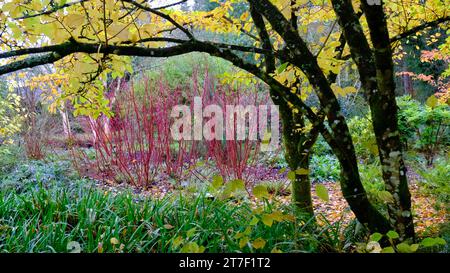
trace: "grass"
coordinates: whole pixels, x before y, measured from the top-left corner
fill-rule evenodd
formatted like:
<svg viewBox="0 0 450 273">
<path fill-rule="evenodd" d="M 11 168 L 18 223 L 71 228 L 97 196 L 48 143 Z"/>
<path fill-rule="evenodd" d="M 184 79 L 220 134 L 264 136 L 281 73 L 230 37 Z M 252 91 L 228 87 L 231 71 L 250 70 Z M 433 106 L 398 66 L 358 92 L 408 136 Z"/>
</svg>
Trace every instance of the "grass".
<svg viewBox="0 0 450 273">
<path fill-rule="evenodd" d="M 291 221 L 275 221 L 270 227 L 260 222 L 254 225 L 248 224 L 254 215 L 268 213 L 276 209 L 267 204 L 262 212 L 255 212 L 248 202 L 231 199 L 224 200 L 208 197 L 204 194 L 193 196 L 186 196 L 177 193 L 160 200 L 141 197 L 125 192 L 114 195 L 91 186 L 88 180 L 78 180 L 69 186 L 54 182 L 45 184 L 40 182 L 37 187 L 31 187 L 27 190 L 18 192 L 7 190 L 0 191 L 0 252 L 68 252 L 68 246 L 79 245 L 81 252 L 180 252 L 198 250 L 209 252 L 269 252 L 274 249 L 282 251 L 300 251 L 313 252 L 317 247 L 320 241 L 304 232 L 306 225 L 298 219 Z M 265 245 L 257 249 L 251 244 L 258 238 L 265 240 Z M 245 234 L 249 241 L 245 246 L 240 245 L 241 239 L 237 234 Z"/>
<path fill-rule="evenodd" d="M 198 252 L 228 253 L 253 252 L 352 252 L 356 243 L 366 240 L 368 235 L 356 221 L 347 226 L 342 220 L 332 224 L 318 214 L 316 219 L 323 224 L 318 225 L 310 218 L 305 218 L 290 207 L 276 202 L 267 202 L 257 205 L 242 194 L 223 198 L 223 193 L 206 183 L 198 187 L 177 190 L 161 199 L 135 194 L 130 191 L 99 187 L 91 180 L 83 179 L 74 174 L 67 158 L 61 155 L 42 161 L 32 161 L 18 160 L 13 164 L 9 161 L 4 169 L 9 171 L 0 175 L 0 253 L 29 252 L 84 252 L 89 253 L 106 252 L 143 253 Z M 374 178 L 380 176 L 377 166 L 362 168 L 362 177 L 369 194 L 379 192 L 378 182 L 370 187 L 366 182 L 375 183 Z M 446 181 L 442 173 L 447 163 L 443 162 L 435 171 L 428 174 L 437 174 L 441 182 Z M 442 196 L 444 204 L 447 196 L 433 191 L 437 195 Z M 429 181 L 436 181 L 436 177 L 429 177 Z M 428 189 L 442 188 L 442 184 Z M 279 190 L 274 184 L 274 193 Z M 448 231 L 443 237 L 448 239 Z"/>
</svg>

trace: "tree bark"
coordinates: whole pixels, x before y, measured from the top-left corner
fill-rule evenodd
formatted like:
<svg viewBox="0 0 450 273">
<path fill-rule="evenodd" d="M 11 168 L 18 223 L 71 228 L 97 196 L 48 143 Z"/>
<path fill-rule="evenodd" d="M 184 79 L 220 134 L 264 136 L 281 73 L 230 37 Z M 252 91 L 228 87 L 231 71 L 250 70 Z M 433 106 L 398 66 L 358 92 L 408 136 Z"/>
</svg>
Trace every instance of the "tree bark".
<svg viewBox="0 0 450 273">
<path fill-rule="evenodd" d="M 367 198 L 367 194 L 361 182 L 358 169 L 356 154 L 350 133 L 345 118 L 341 112 L 340 106 L 327 79 L 318 65 L 317 60 L 310 51 L 304 41 L 276 7 L 267 0 L 249 0 L 264 16 L 270 23 L 275 31 L 281 36 L 286 43 L 290 62 L 300 68 L 305 74 L 317 93 L 320 103 L 327 117 L 329 126 L 333 134 L 324 133 L 328 129 L 322 128 L 321 132 L 325 139 L 332 148 L 340 163 L 341 167 L 341 186 L 344 196 L 358 219 L 361 223 L 368 226 L 371 231 L 386 233 L 390 228 L 390 224 L 382 214 L 374 208 Z M 319 126 L 319 124 L 313 124 L 313 126 Z"/>
<path fill-rule="evenodd" d="M 370 31 L 370 35 L 374 48 L 374 52 L 376 71 L 376 76 L 378 87 L 378 94 L 371 96 L 370 104 L 372 112 L 372 120 L 377 141 L 383 176 L 387 190 L 394 196 L 394 202 L 388 204 L 388 211 L 391 218 L 391 223 L 399 234 L 401 240 L 408 238 L 414 239 L 415 235 L 411 207 L 411 196 L 408 187 L 405 163 L 404 165 L 402 146 L 398 129 L 397 116 L 397 106 L 395 96 L 395 86 L 393 61 L 388 29 L 382 4 L 375 7 L 369 6 L 363 1 L 362 6 L 366 16 Z M 374 95 L 377 90 L 371 90 Z"/>
<path fill-rule="evenodd" d="M 280 115 L 282 119 L 283 133 L 283 144 L 285 148 L 285 158 L 291 171 L 295 171 L 299 169 L 309 170 L 309 159 L 311 146 L 312 146 L 317 138 L 317 134 L 310 136 L 306 133 L 301 131 L 305 124 L 304 118 L 301 114 L 293 112 L 286 103 L 278 102 L 280 110 Z M 292 189 L 292 198 L 293 204 L 303 212 L 311 216 L 314 214 L 311 193 L 311 185 L 308 173 L 295 173 L 295 179 L 291 181 Z"/>
<path fill-rule="evenodd" d="M 406 172 L 402 154 L 402 147 L 398 130 L 397 119 L 397 107 L 395 97 L 395 87 L 391 45 L 382 5 L 369 5 L 363 1 L 362 6 L 369 26 L 370 34 L 374 50 L 372 51 L 362 29 L 362 27 L 350 1 L 346 0 L 331 0 L 347 42 L 350 48 L 352 58 L 357 65 L 365 95 L 371 110 L 372 121 L 376 138 L 382 170 L 383 178 L 387 190 L 392 194 L 394 202 L 388 205 L 388 209 L 390 224 L 400 235 L 401 239 L 414 238 L 414 229 L 411 210 L 411 201 L 407 183 Z"/>
</svg>

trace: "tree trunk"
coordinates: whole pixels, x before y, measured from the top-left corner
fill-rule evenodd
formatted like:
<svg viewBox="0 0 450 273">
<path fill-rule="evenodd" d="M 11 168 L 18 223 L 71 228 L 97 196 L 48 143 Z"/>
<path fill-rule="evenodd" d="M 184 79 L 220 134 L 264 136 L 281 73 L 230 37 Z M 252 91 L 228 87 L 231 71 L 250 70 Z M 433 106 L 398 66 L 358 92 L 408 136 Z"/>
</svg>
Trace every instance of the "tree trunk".
<svg viewBox="0 0 450 273">
<path fill-rule="evenodd" d="M 405 95 L 409 95 L 413 98 L 415 98 L 415 93 L 413 87 L 412 79 L 410 75 L 406 74 L 403 74 L 402 76 L 402 80 L 404 92 Z M 404 58 L 402 65 L 402 69 L 405 73 L 406 72 L 408 71 L 408 67 L 405 59 Z"/>
<path fill-rule="evenodd" d="M 285 158 L 291 171 L 295 171 L 299 169 L 304 169 L 309 170 L 309 163 L 310 147 L 314 144 L 317 134 L 312 142 L 304 142 L 309 137 L 299 129 L 304 128 L 304 118 L 301 114 L 293 112 L 285 102 L 276 96 L 272 95 L 273 102 L 278 105 L 280 110 L 280 115 L 282 120 L 283 134 L 283 144 L 285 148 Z M 303 212 L 311 216 L 314 214 L 311 195 L 311 186 L 309 178 L 309 174 L 297 174 L 296 172 L 295 178 L 292 182 L 292 196 L 293 204 Z M 270 94 L 273 94 L 272 89 Z"/>
<path fill-rule="evenodd" d="M 402 149 L 397 122 L 397 107 L 395 97 L 395 91 L 394 72 L 390 40 L 382 5 L 370 5 L 362 0 L 362 7 L 368 23 L 373 49 L 370 47 L 350 0 L 332 0 L 333 7 L 338 17 L 338 21 L 343 31 L 353 59 L 356 63 L 366 98 L 370 106 L 374 131 L 376 138 L 385 186 L 392 195 L 395 202 L 388 204 L 388 209 L 390 225 L 399 233 L 401 241 L 407 238 L 414 238 L 414 229 L 411 210 L 411 201 L 407 183 L 406 170 L 403 160 Z"/>
<path fill-rule="evenodd" d="M 296 174 L 295 175 L 295 179 L 292 183 L 292 201 L 294 205 L 299 208 L 304 212 L 312 216 L 314 213 L 311 194 L 311 185 L 308 173 Z M 309 152 L 308 155 L 300 157 L 303 159 L 298 163 L 297 169 L 302 169 L 309 170 Z"/>
<path fill-rule="evenodd" d="M 59 110 L 62 120 L 63 130 L 65 135 L 67 139 L 71 139 L 72 138 L 72 134 L 70 122 L 68 113 L 64 104 L 64 102 L 61 106 L 61 107 Z"/>
</svg>

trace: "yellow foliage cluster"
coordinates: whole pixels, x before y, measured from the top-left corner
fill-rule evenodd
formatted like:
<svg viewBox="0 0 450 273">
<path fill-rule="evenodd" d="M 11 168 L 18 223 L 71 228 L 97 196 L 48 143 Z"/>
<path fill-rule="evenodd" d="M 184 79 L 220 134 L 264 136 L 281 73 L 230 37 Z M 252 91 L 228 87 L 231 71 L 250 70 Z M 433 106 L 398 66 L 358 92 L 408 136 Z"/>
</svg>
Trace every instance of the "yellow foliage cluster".
<svg viewBox="0 0 450 273">
<path fill-rule="evenodd" d="M 5 0 L 0 2 L 0 25 L 7 25 L 7 30 L 1 36 L 0 51 L 7 51 L 11 49 L 53 45 L 59 45 L 71 39 L 79 42 L 103 45 L 139 46 L 146 48 L 158 48 L 168 46 L 165 42 L 154 39 L 166 37 L 180 26 L 189 29 L 198 29 L 210 32 L 239 35 L 258 36 L 248 10 L 244 11 L 238 17 L 233 15 L 235 5 L 239 3 L 249 4 L 245 0 L 213 1 L 219 6 L 211 11 L 186 11 L 173 8 L 153 10 L 154 5 L 150 3 L 135 1 L 147 9 L 140 8 L 131 1 L 111 0 L 88 0 L 84 1 L 66 0 Z M 103 97 L 104 82 L 108 76 L 119 77 L 132 70 L 130 58 L 111 54 L 90 54 L 78 53 L 66 57 L 55 64 L 57 74 L 67 76 L 63 79 L 52 80 L 52 85 L 48 85 L 48 81 L 43 80 L 39 85 L 47 85 L 50 101 L 56 101 L 57 97 L 71 99 L 80 114 L 87 113 L 95 108 L 95 116 L 107 110 L 108 103 Z M 317 60 L 325 75 L 339 74 L 345 62 L 337 59 L 336 47 L 340 46 L 339 38 L 341 34 L 332 5 L 330 0 L 272 0 L 273 4 L 290 20 L 293 15 L 297 17 L 299 34 L 304 38 L 312 52 L 317 55 Z M 384 2 L 390 34 L 394 38 L 401 33 L 424 23 L 448 15 L 449 0 L 428 0 L 423 2 L 414 0 L 393 0 Z M 302 72 L 296 67 L 288 66 L 275 72 L 275 78 L 284 85 L 294 88 L 294 93 L 301 89 L 302 95 L 307 95 L 312 90 Z M 279 35 L 266 23 L 275 50 L 281 50 L 285 46 Z M 247 73 L 239 72 L 238 76 L 244 83 L 253 84 L 255 80 Z M 339 95 L 355 92 L 352 88 L 336 88 L 335 92 Z M 367 36 L 369 35 L 366 21 L 363 14 L 360 21 Z M 403 53 L 399 43 L 395 47 L 396 58 L 401 58 Z M 361 0 L 352 0 L 355 11 L 360 11 Z M 261 55 L 252 54 L 258 64 L 262 61 Z M 9 58 L 7 62 L 20 60 L 27 56 Z M 449 39 L 441 51 L 448 52 Z M 438 37 L 432 36 L 428 43 L 435 43 Z M 254 46 L 261 47 L 260 41 L 254 40 Z M 343 55 L 348 55 L 348 48 L 344 48 Z M 224 75 L 224 81 L 230 81 L 228 76 Z M 62 7 L 53 12 L 48 12 L 57 7 Z M 97 103 L 97 107 L 92 107 L 91 103 Z"/>
</svg>

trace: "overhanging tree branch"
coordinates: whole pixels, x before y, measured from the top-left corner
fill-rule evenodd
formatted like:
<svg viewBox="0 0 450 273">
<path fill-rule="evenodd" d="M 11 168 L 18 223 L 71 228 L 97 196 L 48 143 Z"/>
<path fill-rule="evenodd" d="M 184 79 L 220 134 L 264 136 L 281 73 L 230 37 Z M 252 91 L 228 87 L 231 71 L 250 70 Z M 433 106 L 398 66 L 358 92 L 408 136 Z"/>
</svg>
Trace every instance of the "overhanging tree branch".
<svg viewBox="0 0 450 273">
<path fill-rule="evenodd" d="M 32 54 L 51 52 L 57 52 L 64 48 L 75 44 L 79 44 L 88 46 L 89 45 L 97 48 L 102 47 L 106 47 L 105 45 L 99 44 L 80 43 L 71 41 L 69 41 L 62 44 L 56 45 L 47 46 L 31 48 L 27 48 L 9 51 L 8 52 L 0 53 L 0 59 L 20 56 Z M 277 52 L 273 52 L 267 49 L 263 49 L 255 47 L 247 46 L 233 45 L 235 44 L 220 43 L 205 41 L 201 41 L 201 43 L 208 43 L 217 47 L 227 49 L 239 51 L 243 52 L 265 54 L 277 55 Z M 191 42 L 188 40 L 174 38 L 158 37 L 153 37 L 151 38 L 145 38 L 135 42 L 129 41 L 125 41 L 120 44 L 125 45 L 133 45 L 148 42 L 168 42 L 172 43 L 181 44 Z"/>
<path fill-rule="evenodd" d="M 421 31 L 431 27 L 431 28 L 436 27 L 441 24 L 450 21 L 450 16 L 446 16 L 432 21 L 427 22 L 412 28 L 401 33 L 391 38 L 390 39 L 391 46 L 396 42 L 400 41 L 404 39 Z M 341 60 L 347 60 L 351 58 L 351 55 L 346 55 L 341 57 Z"/>
<path fill-rule="evenodd" d="M 390 39 L 390 43 L 393 43 L 406 38 L 419 32 L 427 28 L 431 27 L 437 27 L 439 24 L 450 21 L 450 16 L 446 16 L 432 21 L 427 22 L 418 26 L 412 28 L 402 33 L 395 36 Z"/>
<path fill-rule="evenodd" d="M 57 61 L 68 55 L 69 54 L 65 54 L 61 55 L 57 53 L 53 52 L 52 53 L 48 53 L 44 55 L 38 56 L 34 56 L 27 58 L 23 60 L 17 61 L 6 65 L 0 66 L 0 75 L 13 72 L 27 68 L 31 68 L 37 66 L 56 62 Z"/>
</svg>

